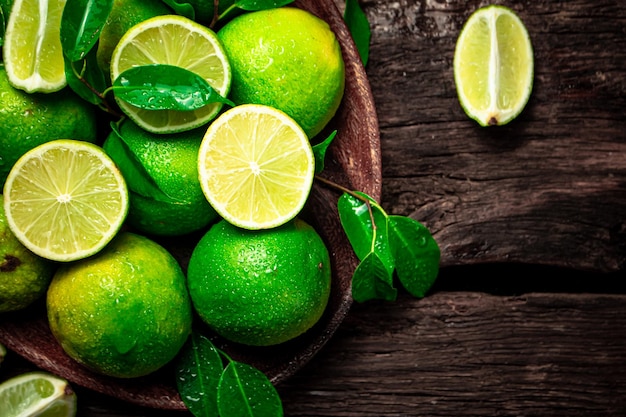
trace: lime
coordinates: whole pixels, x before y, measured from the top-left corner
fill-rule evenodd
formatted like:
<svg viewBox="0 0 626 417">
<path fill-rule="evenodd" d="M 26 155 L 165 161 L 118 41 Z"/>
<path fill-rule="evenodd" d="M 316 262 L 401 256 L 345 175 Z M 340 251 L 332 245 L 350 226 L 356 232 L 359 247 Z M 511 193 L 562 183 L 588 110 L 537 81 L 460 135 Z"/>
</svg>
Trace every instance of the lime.
<svg viewBox="0 0 626 417">
<path fill-rule="evenodd" d="M 9 171 L 18 158 L 28 151 L 36 146 L 54 139 L 65 138 L 95 142 L 97 137 L 97 124 L 95 107 L 81 99 L 69 89 L 47 94 L 29 94 L 13 87 L 9 83 L 4 66 L 0 65 L 0 187 L 3 186 Z"/>
<path fill-rule="evenodd" d="M 251 103 L 268 105 L 282 110 L 299 123 L 310 138 L 318 134 L 336 113 L 342 99 L 345 85 L 345 68 L 340 46 L 334 34 L 327 23 L 307 11 L 290 7 L 283 7 L 243 14 L 228 22 L 218 33 L 230 62 L 232 71 L 231 100 L 237 104 Z"/>
<path fill-rule="evenodd" d="M 202 77 L 222 96 L 227 96 L 230 86 L 231 76 L 229 63 L 218 39 L 213 31 L 185 17 L 172 15 L 154 17 L 132 27 L 121 39 L 114 51 L 111 60 L 111 79 L 115 80 L 123 71 L 135 66 L 155 64 L 165 64 L 178 66 L 193 72 Z M 214 103 L 192 111 L 160 110 L 147 110 L 138 108 L 118 99 L 117 101 L 123 111 L 142 128 L 154 133 L 170 133 L 192 129 L 203 125 L 214 118 L 222 108 L 222 103 Z"/>
<path fill-rule="evenodd" d="M 121 124 L 119 132 L 128 148 L 138 160 L 162 194 L 158 197 L 133 190 L 141 190 L 141 184 L 145 179 L 129 175 L 125 176 L 130 193 L 130 204 L 127 222 L 141 232 L 158 235 L 184 235 L 203 228 L 215 220 L 218 216 L 203 194 L 198 177 L 197 164 L 198 152 L 205 130 L 201 128 L 175 134 L 161 135 L 149 133 L 128 119 Z M 110 147 L 117 134 L 113 131 L 103 145 L 105 151 L 109 152 Z M 109 153 L 114 161 L 118 162 L 119 157 L 113 153 Z"/>
<path fill-rule="evenodd" d="M 271 107 L 260 105 L 239 105 L 221 114 L 207 129 L 199 151 L 198 168 L 201 186 L 206 197 L 218 214 L 235 225 L 247 229 L 261 229 L 279 226 L 294 218 L 302 209 L 309 195 L 313 182 L 315 166 L 313 152 L 307 136 L 297 123 L 284 113 Z"/>
<path fill-rule="evenodd" d="M 3 57 L 9 79 L 12 85 L 27 92 L 51 92 L 60 90 L 67 84 L 65 73 L 65 66 L 60 37 L 61 19 L 66 0 L 15 0 L 8 18 L 3 47 Z"/>
<path fill-rule="evenodd" d="M 20 158 L 10 172 L 4 187 L 4 207 L 9 226 L 19 241 L 37 255 L 54 261 L 72 261 L 95 254 L 105 246 L 119 230 L 126 216 L 128 208 L 128 193 L 123 177 L 113 162 L 100 147 L 87 142 L 59 139 L 35 147 Z"/>
<path fill-rule="evenodd" d="M 43 372 L 30 372 L 10 378 L 0 385 L 0 404 L 2 404 L 2 417 L 29 417 L 33 416 L 48 417 L 72 417 L 76 415 L 76 395 L 66 380 L 51 374 Z"/>
<path fill-rule="evenodd" d="M 171 14 L 172 10 L 165 5 L 162 1 L 148 0 L 114 0 L 112 8 L 107 20 L 101 31 L 97 48 L 97 61 L 99 66 L 108 77 L 110 69 L 111 56 L 115 48 L 124 34 L 133 26 L 143 21 L 156 16 L 162 15 Z"/>
<path fill-rule="evenodd" d="M 528 101 L 533 86 L 534 62 L 532 45 L 524 24 L 512 10 L 503 6 L 491 5 L 477 10 L 469 18 L 462 29 L 456 44 L 454 59 L 454 75 L 459 100 L 461 105 L 469 117 L 477 121 L 481 126 L 504 125 L 518 116 Z"/>
<path fill-rule="evenodd" d="M 155 371 L 173 359 L 191 332 L 192 310 L 183 272 L 174 257 L 162 247 L 148 238 L 127 232 L 122 232 L 102 251 L 94 257 L 61 266 L 51 282 L 47 296 L 48 318 L 52 332 L 69 356 L 96 372 L 116 377 L 129 378 L 145 375 Z"/>
<path fill-rule="evenodd" d="M 264 346 L 282 343 L 304 333 L 316 323 L 323 314 L 329 298 L 331 277 L 329 254 L 322 240 L 312 227 L 300 219 L 296 219 L 280 227 L 268 230 L 254 231 L 240 229 L 223 220 L 214 225 L 200 240 L 192 253 L 188 269 L 188 286 L 193 304 L 201 319 L 222 336 L 232 341 L 249 345 Z"/>
<path fill-rule="evenodd" d="M 0 312 L 20 310 L 30 305 L 44 295 L 55 269 L 52 263 L 34 254 L 21 244 L 9 229 L 4 211 L 4 204 L 0 208 Z"/>
</svg>

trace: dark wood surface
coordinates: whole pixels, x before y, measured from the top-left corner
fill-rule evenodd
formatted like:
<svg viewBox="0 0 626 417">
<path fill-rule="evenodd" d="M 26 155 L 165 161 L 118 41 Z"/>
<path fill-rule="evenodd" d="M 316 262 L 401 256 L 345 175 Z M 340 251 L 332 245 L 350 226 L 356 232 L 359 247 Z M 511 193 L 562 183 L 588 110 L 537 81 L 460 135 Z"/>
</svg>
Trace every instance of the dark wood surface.
<svg viewBox="0 0 626 417">
<path fill-rule="evenodd" d="M 389 213 L 410 216 L 429 227 L 442 248 L 442 273 L 430 295 L 418 301 L 402 293 L 396 303 L 373 302 L 354 305 L 330 342 L 301 371 L 278 386 L 287 416 L 626 416 L 626 134 L 626 4 L 622 1 L 501 1 L 517 11 L 529 30 L 535 52 L 535 86 L 528 106 L 518 119 L 504 127 L 483 129 L 467 118 L 457 102 L 451 62 L 458 31 L 471 12 L 487 2 L 471 1 L 364 0 L 362 4 L 372 24 L 373 33 L 368 73 L 379 116 L 383 171 L 382 204 Z M 141 408 L 78 388 L 79 416 L 154 417 L 190 414 Z M 0 372 L 7 373 L 30 368 L 22 359 L 10 355 Z"/>
</svg>

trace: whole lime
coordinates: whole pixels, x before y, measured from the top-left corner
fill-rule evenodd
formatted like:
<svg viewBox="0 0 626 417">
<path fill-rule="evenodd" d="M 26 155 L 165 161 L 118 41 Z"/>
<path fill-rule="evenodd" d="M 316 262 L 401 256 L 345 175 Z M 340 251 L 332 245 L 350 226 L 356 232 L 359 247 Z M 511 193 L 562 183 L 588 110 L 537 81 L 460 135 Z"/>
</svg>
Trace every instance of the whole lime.
<svg viewBox="0 0 626 417">
<path fill-rule="evenodd" d="M 14 88 L 9 83 L 4 66 L 0 65 L 0 185 L 3 186 L 7 176 L 14 163 L 27 151 L 41 144 L 56 139 L 72 139 L 95 142 L 97 138 L 97 130 L 96 107 L 79 98 L 71 89 L 64 89 L 58 92 L 46 94 L 40 93 L 29 94 Z"/>
<path fill-rule="evenodd" d="M 345 84 L 345 68 L 340 46 L 334 33 L 326 22 L 305 10 L 289 7 L 282 7 L 247 13 L 236 17 L 219 30 L 218 34 L 231 64 L 232 77 L 230 97 L 237 104 L 251 103 L 268 105 L 282 110 L 299 123 L 311 139 L 318 134 L 334 116 L 342 100 Z"/>
<path fill-rule="evenodd" d="M 278 228 L 255 231 L 240 229 L 223 220 L 214 225 L 200 240 L 192 253 L 188 268 L 188 286 L 192 302 L 201 319 L 223 337 L 232 341 L 248 345 L 263 346 L 278 344 L 297 337 L 313 326 L 321 317 L 327 304 L 330 292 L 331 271 L 328 251 L 321 238 L 311 226 L 298 218 Z"/>
<path fill-rule="evenodd" d="M 142 376 L 157 370 L 173 359 L 183 345 L 191 331 L 192 310 L 183 272 L 174 257 L 162 247 L 148 238 L 128 232 L 122 232 L 102 251 L 93 257 L 63 265 L 54 275 L 47 294 L 47 308 L 49 324 L 53 334 L 69 356 L 96 372 L 115 377 L 128 378 Z"/>
<path fill-rule="evenodd" d="M 164 135 L 147 132 L 129 119 L 120 125 L 119 134 L 128 148 L 143 166 L 145 172 L 160 191 L 152 194 L 139 192 L 146 179 L 140 176 L 126 174 L 120 159 L 120 154 L 112 150 L 117 133 L 112 131 L 103 146 L 112 159 L 120 165 L 130 191 L 130 204 L 127 222 L 139 231 L 151 234 L 165 236 L 183 235 L 202 229 L 219 217 L 203 194 L 198 176 L 197 162 L 199 149 L 204 133 L 202 128 L 184 132 Z"/>
<path fill-rule="evenodd" d="M 162 15 L 171 14 L 172 10 L 162 1 L 148 0 L 114 0 L 111 11 L 101 31 L 97 48 L 96 57 L 98 65 L 106 75 L 104 79 L 109 80 L 110 66 L 111 57 L 114 50 L 123 35 L 133 26 L 143 21 L 156 16 Z"/>
<path fill-rule="evenodd" d="M 0 207 L 0 313 L 19 310 L 29 306 L 45 294 L 55 269 L 55 264 L 34 254 L 19 242 L 9 228 L 4 210 L 4 203 Z"/>
</svg>

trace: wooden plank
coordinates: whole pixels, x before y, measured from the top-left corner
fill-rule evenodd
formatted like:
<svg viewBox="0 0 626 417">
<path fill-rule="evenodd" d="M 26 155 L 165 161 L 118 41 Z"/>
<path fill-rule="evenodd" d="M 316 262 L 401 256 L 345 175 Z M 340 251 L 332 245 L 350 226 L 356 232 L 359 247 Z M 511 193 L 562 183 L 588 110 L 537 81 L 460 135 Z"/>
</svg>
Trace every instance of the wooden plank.
<svg viewBox="0 0 626 417">
<path fill-rule="evenodd" d="M 535 83 L 530 102 L 520 117 L 505 127 L 483 129 L 465 116 L 457 100 L 452 69 L 452 59 L 459 30 L 469 14 L 484 2 L 451 1 L 441 2 L 368 0 L 363 3 L 374 30 L 368 71 L 380 121 L 383 174 L 383 206 L 390 212 L 411 216 L 431 228 L 443 249 L 442 265 L 456 265 L 492 262 L 517 262 L 556 265 L 596 271 L 623 270 L 626 259 L 626 66 L 626 3 L 619 1 L 509 1 L 502 3 L 514 9 L 527 25 L 535 51 Z"/>
</svg>

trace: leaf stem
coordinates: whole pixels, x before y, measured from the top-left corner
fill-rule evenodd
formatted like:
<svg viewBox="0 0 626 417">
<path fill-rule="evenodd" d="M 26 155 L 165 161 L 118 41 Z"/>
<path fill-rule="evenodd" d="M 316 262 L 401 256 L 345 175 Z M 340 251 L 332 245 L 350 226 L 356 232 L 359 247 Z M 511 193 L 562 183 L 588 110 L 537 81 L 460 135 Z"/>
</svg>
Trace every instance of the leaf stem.
<svg viewBox="0 0 626 417">
<path fill-rule="evenodd" d="M 118 118 L 124 117 L 121 114 L 111 107 L 109 103 L 106 99 L 105 96 L 108 91 L 108 89 L 101 93 L 92 86 L 76 69 L 72 61 L 71 66 L 72 70 L 79 81 L 83 84 L 95 95 L 100 99 L 103 110 Z"/>
<path fill-rule="evenodd" d="M 371 200 L 366 197 L 343 186 L 335 182 L 315 174 L 315 179 L 328 186 L 335 189 L 348 194 L 353 197 L 365 203 L 367 207 L 371 222 L 373 231 L 375 235 L 377 228 L 371 204 Z"/>
</svg>

